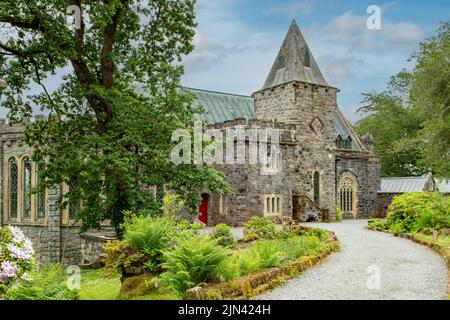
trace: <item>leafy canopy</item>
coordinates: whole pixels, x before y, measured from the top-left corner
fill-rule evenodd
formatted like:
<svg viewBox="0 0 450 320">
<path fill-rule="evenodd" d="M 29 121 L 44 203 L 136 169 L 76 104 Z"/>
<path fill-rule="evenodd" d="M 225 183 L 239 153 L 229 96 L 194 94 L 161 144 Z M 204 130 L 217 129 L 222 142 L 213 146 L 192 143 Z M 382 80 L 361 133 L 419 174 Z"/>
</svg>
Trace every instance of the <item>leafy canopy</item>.
<svg viewBox="0 0 450 320">
<path fill-rule="evenodd" d="M 48 118 L 33 121 L 26 130 L 26 142 L 34 148 L 33 160 L 49 159 L 44 175 L 46 181 L 39 188 L 65 183 L 72 187 L 64 198 L 64 202 L 74 203 L 81 199 L 84 205 L 78 216 L 84 228 L 97 227 L 102 220 L 109 219 L 119 232 L 124 209 L 137 211 L 154 207 L 154 203 L 141 186 L 167 184 L 186 199 L 186 206 L 194 213 L 200 200 L 198 190 L 206 185 L 214 192 L 226 189 L 223 176 L 209 167 L 188 165 L 174 166 L 168 159 L 172 148 L 171 135 L 174 129 L 188 127 L 194 113 L 200 111 L 193 107 L 193 96 L 180 91 L 180 77 L 184 71 L 180 60 L 194 49 L 191 42 L 195 32 L 195 0 L 95 0 L 43 0 L 37 1 L 13 0 L 0 0 L 0 77 L 5 79 L 10 87 L 4 92 L 3 105 L 10 110 L 9 120 L 13 122 L 31 116 L 33 105 L 48 113 Z M 67 9 L 70 4 L 81 8 L 80 29 L 74 29 L 67 21 Z M 47 87 L 50 77 L 57 79 L 58 87 L 52 91 Z"/>
<path fill-rule="evenodd" d="M 450 27 L 450 22 L 443 22 L 435 36 L 422 43 L 418 51 L 412 57 L 416 63 L 412 71 L 404 70 L 392 78 L 384 92 L 373 92 L 364 94 L 363 107 L 359 110 L 369 114 L 356 124 L 356 129 L 359 134 L 370 132 L 374 137 L 375 153 L 382 158 L 382 176 L 403 176 L 420 175 L 430 170 L 437 175 L 450 177 Z"/>
</svg>

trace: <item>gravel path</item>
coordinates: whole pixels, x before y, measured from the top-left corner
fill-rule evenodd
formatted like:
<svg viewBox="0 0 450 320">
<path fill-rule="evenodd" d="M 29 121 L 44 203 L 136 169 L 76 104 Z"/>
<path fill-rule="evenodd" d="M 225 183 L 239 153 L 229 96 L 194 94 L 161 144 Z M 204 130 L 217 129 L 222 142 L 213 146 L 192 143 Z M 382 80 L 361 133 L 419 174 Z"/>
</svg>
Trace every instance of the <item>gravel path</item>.
<svg viewBox="0 0 450 320">
<path fill-rule="evenodd" d="M 427 248 L 408 240 L 392 236 L 384 233 L 371 231 L 363 228 L 367 224 L 367 220 L 348 220 L 343 222 L 328 224 L 314 223 L 306 225 L 321 227 L 335 232 L 341 244 L 341 251 L 333 254 L 321 264 L 307 271 L 297 278 L 290 280 L 284 285 L 257 297 L 259 299 L 277 300 L 328 299 L 445 299 L 447 282 L 447 269 L 443 260 L 439 255 Z M 376 274 L 377 269 L 380 275 L 379 288 L 377 290 Z M 368 283 L 372 289 L 368 289 Z"/>
</svg>

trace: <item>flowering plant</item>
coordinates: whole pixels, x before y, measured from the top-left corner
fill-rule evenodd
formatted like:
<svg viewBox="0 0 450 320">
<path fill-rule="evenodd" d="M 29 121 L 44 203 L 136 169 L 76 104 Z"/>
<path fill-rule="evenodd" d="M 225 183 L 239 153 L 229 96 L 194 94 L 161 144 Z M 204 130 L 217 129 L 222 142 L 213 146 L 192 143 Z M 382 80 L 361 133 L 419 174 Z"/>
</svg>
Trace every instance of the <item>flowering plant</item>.
<svg viewBox="0 0 450 320">
<path fill-rule="evenodd" d="M 0 227 L 0 289 L 14 285 L 21 281 L 31 281 L 30 275 L 32 271 L 36 270 L 37 264 L 32 243 L 19 228 L 11 226 L 7 226 L 5 227 Z"/>
</svg>

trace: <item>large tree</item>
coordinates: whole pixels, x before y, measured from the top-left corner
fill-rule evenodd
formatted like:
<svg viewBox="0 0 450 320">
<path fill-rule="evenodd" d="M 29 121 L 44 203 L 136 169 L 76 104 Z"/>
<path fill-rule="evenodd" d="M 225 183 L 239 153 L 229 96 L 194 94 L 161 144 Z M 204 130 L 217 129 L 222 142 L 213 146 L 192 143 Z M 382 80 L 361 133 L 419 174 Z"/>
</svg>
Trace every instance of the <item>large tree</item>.
<svg viewBox="0 0 450 320">
<path fill-rule="evenodd" d="M 369 114 L 356 124 L 356 130 L 361 134 L 369 132 L 375 136 L 375 152 L 382 158 L 382 175 L 387 176 L 401 176 L 420 175 L 430 170 L 437 175 L 450 177 L 450 26 L 449 22 L 443 22 L 438 30 L 437 35 L 420 44 L 419 50 L 411 58 L 416 64 L 411 71 L 402 71 L 391 79 L 386 90 L 382 92 L 373 92 L 364 94 L 363 107 L 359 110 Z"/>
<path fill-rule="evenodd" d="M 73 187 L 64 197 L 64 202 L 74 203 L 82 199 L 83 207 L 78 216 L 84 229 L 98 227 L 100 222 L 109 218 L 119 232 L 124 210 L 142 210 L 151 208 L 154 204 L 153 199 L 143 190 L 143 186 L 167 184 L 185 197 L 189 208 L 195 212 L 199 201 L 198 191 L 206 185 L 213 191 L 219 191 L 227 188 L 222 175 L 207 166 L 182 165 L 176 166 L 168 160 L 172 149 L 171 134 L 176 129 L 188 126 L 196 110 L 193 106 L 193 97 L 180 90 L 180 77 L 184 70 L 180 62 L 193 48 L 191 41 L 195 32 L 195 0 L 0 0 L 0 77 L 8 81 L 9 89 L 5 91 L 3 106 L 9 109 L 9 120 L 13 122 L 31 116 L 33 107 L 38 106 L 49 114 L 47 118 L 34 121 L 26 128 L 26 142 L 34 148 L 33 160 L 49 160 L 44 172 L 45 180 L 39 188 L 65 183 Z M 79 17 L 75 14 L 75 29 L 68 21 L 68 6 L 81 9 Z M 54 91 L 47 88 L 49 77 L 58 77 L 58 86 Z M 36 83 L 41 90 L 36 92 Z"/>
</svg>

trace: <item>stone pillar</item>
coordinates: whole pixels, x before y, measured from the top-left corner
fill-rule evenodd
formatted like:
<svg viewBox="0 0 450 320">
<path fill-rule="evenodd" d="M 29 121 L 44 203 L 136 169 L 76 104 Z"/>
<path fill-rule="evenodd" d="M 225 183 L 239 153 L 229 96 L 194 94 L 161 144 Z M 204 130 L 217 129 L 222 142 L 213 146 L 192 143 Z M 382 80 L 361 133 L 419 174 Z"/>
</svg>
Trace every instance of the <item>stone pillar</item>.
<svg viewBox="0 0 450 320">
<path fill-rule="evenodd" d="M 61 219 L 59 202 L 61 191 L 60 186 L 54 186 L 48 190 L 48 230 L 47 235 L 48 257 L 43 257 L 50 262 L 60 262 L 60 254 L 61 242 L 60 238 L 61 228 Z"/>
</svg>

